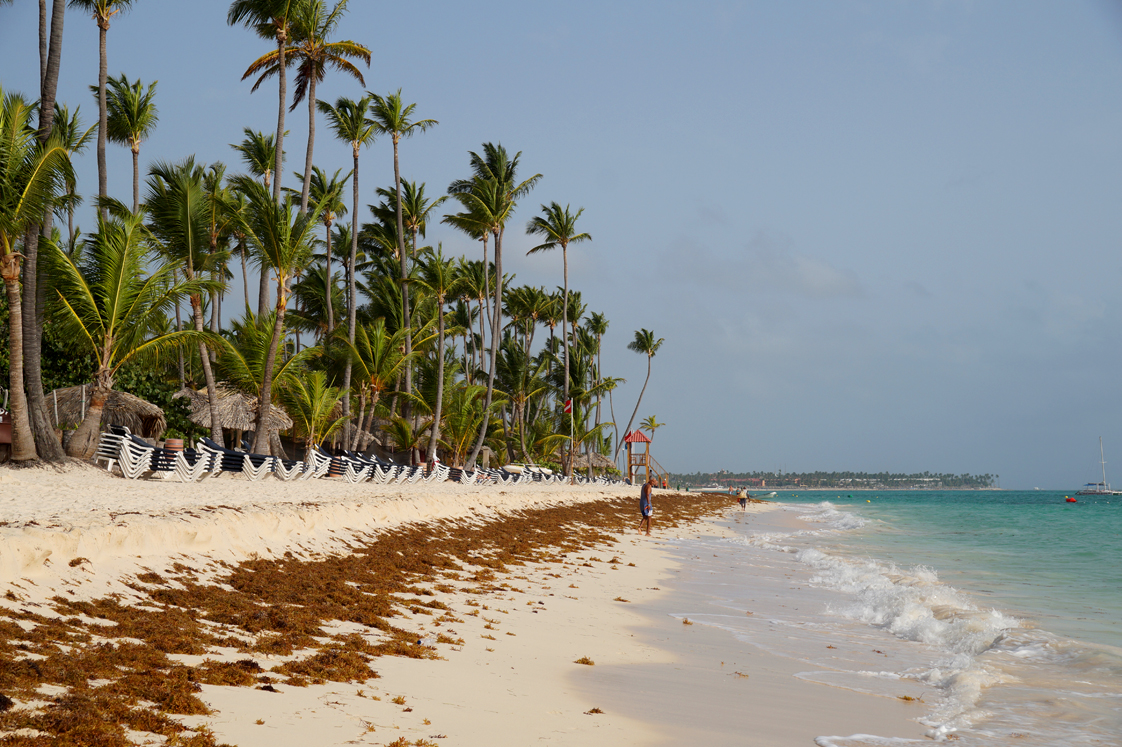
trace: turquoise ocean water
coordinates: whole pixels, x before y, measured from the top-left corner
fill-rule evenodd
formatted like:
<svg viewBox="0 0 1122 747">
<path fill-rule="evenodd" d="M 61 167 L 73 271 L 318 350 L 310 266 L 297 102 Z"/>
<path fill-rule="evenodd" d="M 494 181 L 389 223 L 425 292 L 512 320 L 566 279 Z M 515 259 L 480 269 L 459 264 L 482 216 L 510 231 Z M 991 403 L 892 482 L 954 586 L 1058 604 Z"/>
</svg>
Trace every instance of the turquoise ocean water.
<svg viewBox="0 0 1122 747">
<path fill-rule="evenodd" d="M 1122 497 L 1081 497 L 1071 505 L 1062 491 L 831 492 L 779 493 L 780 511 L 746 516 L 730 509 L 726 522 L 736 539 L 680 539 L 677 547 L 708 602 L 705 609 L 684 611 L 693 620 L 723 628 L 760 648 L 806 663 L 805 680 L 887 696 L 916 698 L 917 718 L 930 738 L 972 745 L 1122 745 Z M 822 747 L 900 743 L 892 735 L 821 735 Z"/>
</svg>

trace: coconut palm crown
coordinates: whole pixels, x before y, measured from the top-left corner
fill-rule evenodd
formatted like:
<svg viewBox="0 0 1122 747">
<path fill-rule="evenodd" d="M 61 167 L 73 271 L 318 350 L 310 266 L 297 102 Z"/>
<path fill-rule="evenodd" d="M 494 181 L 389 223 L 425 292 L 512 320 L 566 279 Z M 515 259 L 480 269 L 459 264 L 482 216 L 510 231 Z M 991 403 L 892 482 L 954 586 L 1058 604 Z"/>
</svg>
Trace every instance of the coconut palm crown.
<svg viewBox="0 0 1122 747">
<path fill-rule="evenodd" d="M 133 164 L 133 213 L 139 209 L 139 152 L 141 143 L 148 138 L 158 122 L 158 111 L 154 101 L 157 82 L 153 81 L 146 90 L 139 79 L 131 84 L 122 72 L 119 78 L 109 78 L 107 82 L 106 104 L 107 108 L 107 137 L 110 142 L 125 145 L 131 149 Z M 100 96 L 98 87 L 90 86 L 91 92 Z"/>
<path fill-rule="evenodd" d="M 584 211 L 580 207 L 574 215 L 567 204 L 563 209 L 557 202 L 551 202 L 549 206 L 541 205 L 542 214 L 531 219 L 527 227 L 527 235 L 541 235 L 546 241 L 528 250 L 527 255 L 560 247 L 562 251 L 564 284 L 563 303 L 563 329 L 568 329 L 568 308 L 569 304 L 567 248 L 570 243 L 592 240 L 588 233 L 576 233 L 576 222 Z M 564 347 L 564 399 L 569 399 L 569 335 L 563 335 Z"/>
</svg>

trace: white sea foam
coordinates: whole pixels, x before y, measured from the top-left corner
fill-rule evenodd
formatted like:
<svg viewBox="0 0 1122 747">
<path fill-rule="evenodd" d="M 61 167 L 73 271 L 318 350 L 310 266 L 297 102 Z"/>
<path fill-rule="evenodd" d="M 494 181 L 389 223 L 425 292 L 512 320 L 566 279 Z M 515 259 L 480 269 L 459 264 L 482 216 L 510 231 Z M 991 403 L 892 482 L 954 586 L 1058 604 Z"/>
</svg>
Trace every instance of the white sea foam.
<svg viewBox="0 0 1122 747">
<path fill-rule="evenodd" d="M 938 742 L 961 737 L 980 747 L 1006 744 L 1013 736 L 1022 747 L 1051 747 L 1055 745 L 1119 745 L 1117 726 L 1122 720 L 1118 682 L 1122 680 L 1118 649 L 1057 637 L 1015 614 L 985 605 L 978 596 L 947 583 L 933 566 L 904 566 L 852 553 L 857 544 L 846 535 L 891 527 L 860 518 L 827 502 L 811 506 L 787 506 L 773 516 L 797 514 L 807 528 L 788 532 L 773 522 L 752 521 L 753 531 L 726 542 L 744 548 L 740 566 L 730 566 L 725 554 L 704 571 L 719 606 L 729 611 L 719 616 L 690 615 L 690 620 L 726 628 L 745 641 L 813 667 L 796 675 L 801 679 L 883 696 L 918 698 L 927 735 Z M 847 737 L 821 737 L 817 744 L 849 747 L 896 744 L 906 741 L 860 734 Z M 720 572 L 737 574 L 721 581 Z"/>
<path fill-rule="evenodd" d="M 900 745 L 922 743 L 922 740 L 910 739 L 895 737 L 883 737 L 866 734 L 856 734 L 847 737 L 837 736 L 820 736 L 815 739 L 815 744 L 819 747 L 890 747 L 894 745 Z"/>
<path fill-rule="evenodd" d="M 810 511 L 800 514 L 799 518 L 807 522 L 828 524 L 831 528 L 839 530 L 847 530 L 861 528 L 867 524 L 866 520 L 854 514 L 837 509 L 835 505 L 826 500 L 814 506 Z"/>
</svg>

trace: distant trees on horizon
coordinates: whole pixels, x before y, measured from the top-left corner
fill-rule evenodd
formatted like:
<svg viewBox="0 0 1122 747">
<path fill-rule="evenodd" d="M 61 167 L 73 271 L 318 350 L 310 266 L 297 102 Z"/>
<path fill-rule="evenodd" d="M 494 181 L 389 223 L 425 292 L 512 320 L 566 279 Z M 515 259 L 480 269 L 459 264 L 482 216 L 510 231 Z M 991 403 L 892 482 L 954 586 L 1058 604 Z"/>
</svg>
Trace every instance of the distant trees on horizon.
<svg viewBox="0 0 1122 747">
<path fill-rule="evenodd" d="M 671 482 L 687 486 L 701 486 L 716 483 L 729 486 L 755 486 L 800 488 L 857 487 L 888 487 L 968 489 L 991 488 L 997 485 L 998 475 L 986 473 L 981 475 L 925 472 L 921 473 L 872 473 L 849 471 L 782 472 L 760 471 L 735 473 L 722 471 L 713 473 L 670 474 Z"/>
</svg>

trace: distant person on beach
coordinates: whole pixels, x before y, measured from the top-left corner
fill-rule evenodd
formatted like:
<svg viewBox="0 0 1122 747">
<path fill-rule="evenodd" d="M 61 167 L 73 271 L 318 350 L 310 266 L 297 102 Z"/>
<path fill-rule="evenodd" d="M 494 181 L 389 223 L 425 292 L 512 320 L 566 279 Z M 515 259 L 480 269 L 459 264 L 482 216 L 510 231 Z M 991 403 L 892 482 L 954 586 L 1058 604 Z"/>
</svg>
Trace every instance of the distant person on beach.
<svg viewBox="0 0 1122 747">
<path fill-rule="evenodd" d="M 642 518 L 639 527 L 639 531 L 643 532 L 645 524 L 647 537 L 651 535 L 651 517 L 653 510 L 651 498 L 656 482 L 655 478 L 651 476 L 641 489 L 640 507 Z"/>
<path fill-rule="evenodd" d="M 742 510 L 746 510 L 748 494 L 746 490 L 738 490 L 739 498 L 739 503 L 742 509 Z"/>
</svg>

